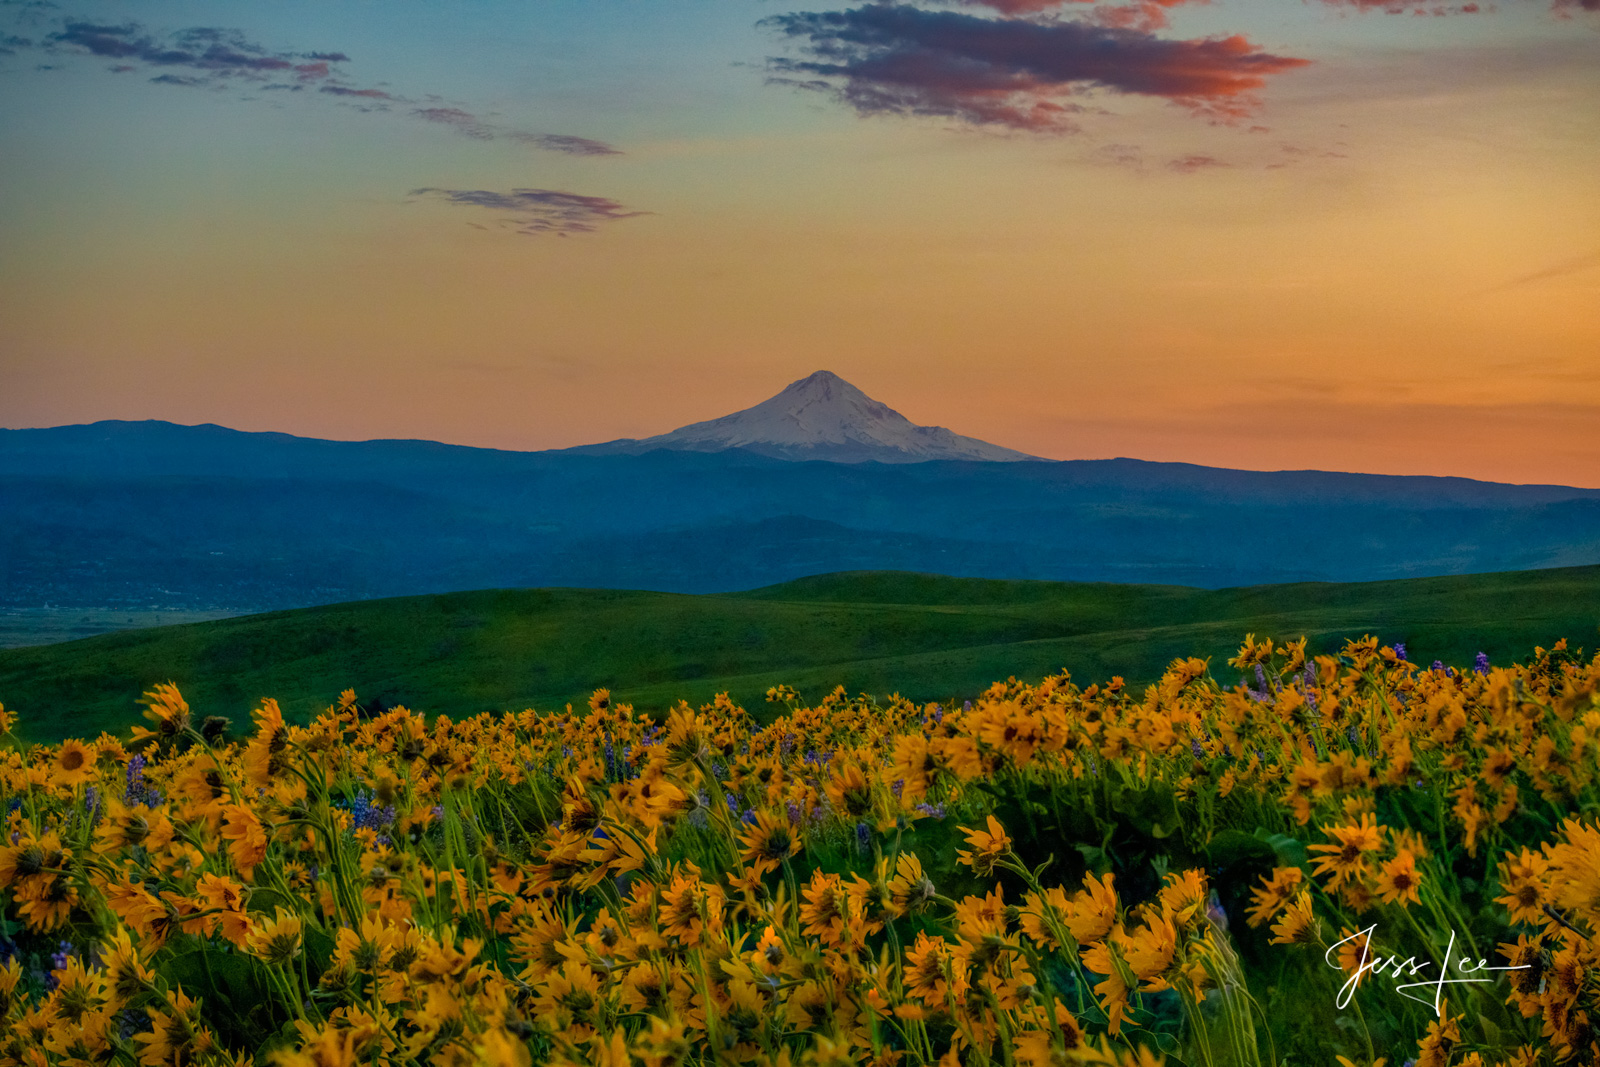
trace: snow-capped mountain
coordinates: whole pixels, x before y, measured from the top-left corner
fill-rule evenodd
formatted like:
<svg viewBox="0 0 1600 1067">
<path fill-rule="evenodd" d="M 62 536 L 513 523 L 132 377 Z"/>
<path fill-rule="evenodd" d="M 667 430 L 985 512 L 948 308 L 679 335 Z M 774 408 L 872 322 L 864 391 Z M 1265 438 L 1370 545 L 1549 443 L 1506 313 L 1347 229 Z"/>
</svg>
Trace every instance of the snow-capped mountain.
<svg viewBox="0 0 1600 1067">
<path fill-rule="evenodd" d="M 781 459 L 904 463 L 934 460 L 1021 461 L 1040 458 L 954 433 L 943 427 L 918 426 L 833 373 L 821 369 L 751 408 L 644 439 L 626 439 L 568 450 L 594 454 L 638 453 L 658 449 L 712 452 L 738 448 Z"/>
</svg>

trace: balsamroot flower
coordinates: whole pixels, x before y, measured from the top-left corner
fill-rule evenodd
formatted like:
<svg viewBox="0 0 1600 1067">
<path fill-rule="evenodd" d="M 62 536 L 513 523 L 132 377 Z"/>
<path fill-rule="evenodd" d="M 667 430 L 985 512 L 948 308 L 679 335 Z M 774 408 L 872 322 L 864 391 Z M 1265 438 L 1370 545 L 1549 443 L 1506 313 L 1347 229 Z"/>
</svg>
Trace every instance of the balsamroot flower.
<svg viewBox="0 0 1600 1067">
<path fill-rule="evenodd" d="M 954 1067 L 970 1065 L 1149 1067 L 1152 1030 L 1165 1047 L 1198 1052 L 1199 1025 L 1245 1060 L 1326 1009 L 1326 982 L 1296 983 L 1323 960 L 1281 958 L 1299 944 L 1352 971 L 1370 948 L 1358 934 L 1331 949 L 1318 915 L 1362 928 L 1403 956 L 1458 914 L 1511 965 L 1473 995 L 1483 1028 L 1395 1000 L 1370 1053 L 1362 1034 L 1337 1028 L 1323 1060 L 1361 1063 L 1420 1043 L 1419 1064 L 1584 1063 L 1600 1055 L 1600 823 L 1600 656 L 1586 662 L 1562 645 L 1503 668 L 1423 670 L 1371 635 L 1326 655 L 1308 655 L 1306 642 L 1248 639 L 1237 658 L 1245 685 L 1220 685 L 1201 659 L 1177 660 L 1149 687 L 1008 680 L 951 709 L 833 692 L 812 707 L 780 687 L 765 726 L 723 694 L 696 709 L 681 702 L 660 722 L 602 691 L 572 708 L 451 718 L 357 702 L 350 692 L 302 727 L 264 700 L 251 738 L 207 737 L 174 686 L 147 695 L 151 724 L 130 747 L 112 737 L 0 750 L 0 921 L 0 1063 L 292 1067 L 404 1062 L 564 1067 Z M 1219 918 L 1207 868 L 1231 910 L 1271 933 L 1251 934 Z M 257 1003 L 228 1003 L 244 974 L 264 990 Z M 1275 865 L 1253 885 L 1226 884 L 1260 859 Z M 1182 1019 L 1145 994 L 1176 989 Z M 1030 823 L 1013 842 L 999 812 Z M 31 979 L 29 959 L 54 965 Z"/>
<path fill-rule="evenodd" d="M 246 947 L 251 954 L 274 966 L 284 966 L 297 957 L 301 951 L 303 934 L 303 920 L 279 906 L 273 919 L 259 924 L 248 935 Z"/>
<path fill-rule="evenodd" d="M 52 777 L 56 785 L 70 789 L 91 780 L 95 774 L 95 749 L 79 741 L 70 739 L 63 742 L 57 750 Z"/>
<path fill-rule="evenodd" d="M 971 849 L 958 851 L 957 856 L 961 863 L 972 868 L 976 876 L 985 877 L 992 875 L 996 864 L 1010 853 L 1012 842 L 999 822 L 992 814 L 987 819 L 987 830 L 975 830 L 963 827 L 961 831 Z"/>
<path fill-rule="evenodd" d="M 801 847 L 801 841 L 791 828 L 786 819 L 779 819 L 765 810 L 756 812 L 756 824 L 739 837 L 743 847 L 740 854 L 744 861 L 752 866 L 757 875 L 776 868 L 782 861 L 798 853 Z"/>
<path fill-rule="evenodd" d="M 1301 890 L 1282 912 L 1277 922 L 1271 926 L 1271 943 L 1289 945 L 1310 943 L 1318 938 L 1318 929 L 1313 913 L 1312 902 L 1309 892 Z"/>
<path fill-rule="evenodd" d="M 229 804 L 222 807 L 223 824 L 220 833 L 229 843 L 228 852 L 242 877 L 249 878 L 253 870 L 264 858 L 268 847 L 267 835 L 259 818 L 253 810 L 243 805 Z"/>
<path fill-rule="evenodd" d="M 1067 924 L 1074 938 L 1082 943 L 1100 940 L 1112 931 L 1117 919 L 1118 902 L 1114 887 L 1114 874 L 1108 873 L 1096 879 L 1093 875 L 1086 875 L 1083 882 L 1084 890 L 1067 902 Z"/>
<path fill-rule="evenodd" d="M 1315 863 L 1314 874 L 1329 876 L 1329 888 L 1336 888 L 1348 882 L 1362 880 L 1367 870 L 1367 854 L 1382 848 L 1382 832 L 1369 812 L 1361 817 L 1355 825 L 1322 827 L 1323 834 L 1334 839 L 1332 844 L 1317 844 L 1309 846 L 1308 851 L 1324 854 Z"/>
<path fill-rule="evenodd" d="M 1415 869 L 1415 858 L 1409 850 L 1401 849 L 1395 857 L 1385 862 L 1378 876 L 1377 885 L 1379 896 L 1386 903 L 1399 903 L 1404 906 L 1421 901 L 1418 894 L 1420 878 Z"/>
<path fill-rule="evenodd" d="M 1248 926 L 1259 927 L 1274 920 L 1286 904 L 1298 894 L 1303 877 L 1303 871 L 1297 867 L 1281 867 L 1275 868 L 1271 878 L 1263 876 L 1261 887 L 1252 889 L 1252 906 L 1247 914 Z"/>
</svg>

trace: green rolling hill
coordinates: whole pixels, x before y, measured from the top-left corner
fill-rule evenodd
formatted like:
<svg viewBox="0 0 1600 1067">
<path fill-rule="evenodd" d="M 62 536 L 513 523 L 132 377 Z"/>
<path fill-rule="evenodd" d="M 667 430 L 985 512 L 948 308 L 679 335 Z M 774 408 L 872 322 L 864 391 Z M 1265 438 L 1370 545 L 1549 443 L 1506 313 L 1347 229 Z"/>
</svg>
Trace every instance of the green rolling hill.
<svg viewBox="0 0 1600 1067">
<path fill-rule="evenodd" d="M 176 681 L 197 713 L 227 715 L 241 731 L 261 697 L 276 697 L 291 717 L 307 718 L 352 686 L 362 698 L 457 717 L 487 710 L 559 707 L 603 686 L 642 709 L 663 709 L 681 698 L 701 703 L 723 689 L 759 715 L 767 687 L 784 681 L 813 701 L 837 685 L 882 696 L 894 691 L 918 700 L 960 700 L 1009 675 L 1032 680 L 1065 668 L 1085 683 L 1119 674 L 1136 684 L 1151 681 L 1175 656 L 1209 656 L 1219 678 L 1246 631 L 1285 639 L 1307 635 L 1318 652 L 1368 632 L 1407 644 L 1412 660 L 1467 665 L 1479 650 L 1502 662 L 1566 636 L 1573 645 L 1593 649 L 1600 617 L 1600 566 L 1357 583 L 1305 583 L 1212 590 L 1173 586 L 966 579 L 900 572 L 858 572 L 823 575 L 742 593 L 705 595 L 586 589 L 511 589 L 372 600 L 111 634 L 55 645 L 0 651 L 0 703 L 22 715 L 21 736 L 34 741 L 123 732 L 138 718 L 137 696 L 156 682 Z"/>
</svg>

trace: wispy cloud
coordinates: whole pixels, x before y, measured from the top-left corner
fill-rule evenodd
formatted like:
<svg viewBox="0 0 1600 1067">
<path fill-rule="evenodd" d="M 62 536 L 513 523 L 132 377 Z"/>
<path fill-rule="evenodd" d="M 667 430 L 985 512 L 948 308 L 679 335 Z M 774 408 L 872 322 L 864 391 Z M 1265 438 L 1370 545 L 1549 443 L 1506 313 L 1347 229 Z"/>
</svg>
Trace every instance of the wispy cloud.
<svg viewBox="0 0 1600 1067">
<path fill-rule="evenodd" d="M 341 51 L 298 52 L 268 48 L 235 29 L 194 27 L 163 34 L 151 31 L 136 22 L 110 23 L 68 17 L 57 22 L 60 29 L 37 40 L 17 35 L 0 35 L 0 56 L 34 48 L 48 53 L 91 56 L 116 61 L 108 70 L 117 73 L 148 72 L 153 83 L 191 88 L 246 88 L 297 92 L 309 89 L 342 105 L 365 111 L 389 112 L 449 127 L 464 135 L 481 140 L 505 139 L 547 151 L 586 156 L 618 155 L 620 150 L 599 140 L 563 134 L 531 132 L 473 114 L 432 97 L 412 98 L 390 87 L 358 84 L 348 73 L 352 58 Z M 56 6 L 47 0 L 0 0 L 0 8 L 34 14 Z"/>
<path fill-rule="evenodd" d="M 569 135 L 547 134 L 530 134 L 513 131 L 507 135 L 548 150 L 583 156 L 615 155 L 622 154 L 620 150 L 604 142 L 587 138 Z"/>
<path fill-rule="evenodd" d="M 1441 3 L 1435 2 L 1408 2 L 1404 0 L 1321 0 L 1326 6 L 1350 8 L 1366 12 L 1379 12 L 1393 15 L 1438 16 L 1461 14 L 1478 14 L 1484 10 L 1478 2 Z"/>
<path fill-rule="evenodd" d="M 413 110 L 412 115 L 423 120 L 450 126 L 468 136 L 480 139 L 493 139 L 494 131 L 471 113 L 459 108 L 451 107 L 426 107 Z"/>
<path fill-rule="evenodd" d="M 1093 5 L 1082 17 L 1099 25 L 1150 30 L 1165 28 L 1168 24 L 1167 10 L 1188 3 L 1208 4 L 1211 0 L 1131 0 L 1125 3 L 1099 3 L 1095 0 L 949 0 L 962 6 L 987 8 L 1009 18 L 1029 17 L 1057 11 L 1070 6 L 1083 7 Z"/>
<path fill-rule="evenodd" d="M 1307 65 L 1307 60 L 1263 52 L 1242 36 L 1185 40 L 1163 39 L 1145 30 L 1099 25 L 1089 21 L 997 19 L 886 2 L 845 11 L 780 15 L 762 21 L 801 46 L 807 57 L 770 59 L 774 80 L 830 93 L 862 114 L 928 115 L 1024 130 L 1063 132 L 1075 129 L 1071 116 L 1083 107 L 1072 99 L 1093 90 L 1163 98 L 1222 122 L 1242 118 L 1258 106 L 1254 94 L 1270 76 Z"/>
<path fill-rule="evenodd" d="M 0 11 L 5 11 L 18 23 L 28 25 L 39 25 L 48 21 L 49 13 L 58 10 L 59 6 L 50 0 L 0 0 Z"/>
<path fill-rule="evenodd" d="M 319 92 L 336 96 L 372 100 L 395 101 L 399 99 L 389 92 L 373 88 L 358 89 L 334 84 L 320 86 Z"/>
<path fill-rule="evenodd" d="M 1563 261 L 1537 271 L 1522 275 L 1484 290 L 1484 294 L 1502 291 L 1555 278 L 1584 272 L 1600 267 L 1600 252 L 1586 255 Z"/>
<path fill-rule="evenodd" d="M 101 57 L 160 68 L 180 67 L 204 72 L 211 78 L 243 77 L 258 80 L 293 75 L 327 78 L 332 70 L 327 64 L 347 62 L 349 57 L 341 53 L 319 53 L 301 54 L 271 51 L 245 38 L 239 31 L 203 27 L 186 29 L 161 38 L 148 34 L 136 23 L 114 25 L 68 20 L 63 30 L 48 37 L 50 42 Z"/>
<path fill-rule="evenodd" d="M 1192 154 L 1170 160 L 1166 165 L 1169 170 L 1186 174 L 1216 168 L 1227 168 L 1228 164 L 1212 156 L 1203 154 Z"/>
<path fill-rule="evenodd" d="M 531 133 L 506 127 L 479 117 L 461 108 L 432 106 L 414 109 L 411 114 L 427 121 L 449 125 L 465 135 L 478 139 L 489 140 L 503 137 L 546 150 L 584 156 L 621 155 L 620 150 L 602 141 L 569 135 Z"/>
<path fill-rule="evenodd" d="M 420 188 L 411 191 L 411 196 L 437 199 L 453 205 L 478 208 L 499 213 L 501 226 L 522 234 L 567 236 L 573 234 L 594 232 L 600 224 L 646 215 L 650 212 L 630 210 L 617 201 L 607 198 L 546 189 L 513 189 L 508 192 Z"/>
<path fill-rule="evenodd" d="M 1435 0 L 1336 0 L 1321 0 L 1325 5 L 1354 9 L 1365 12 L 1380 12 L 1392 15 L 1437 16 L 1493 13 L 1498 9 L 1494 3 L 1463 0 L 1443 4 Z M 1600 0 L 1551 0 L 1551 11 L 1558 17 L 1569 17 L 1573 11 L 1600 12 Z"/>
</svg>

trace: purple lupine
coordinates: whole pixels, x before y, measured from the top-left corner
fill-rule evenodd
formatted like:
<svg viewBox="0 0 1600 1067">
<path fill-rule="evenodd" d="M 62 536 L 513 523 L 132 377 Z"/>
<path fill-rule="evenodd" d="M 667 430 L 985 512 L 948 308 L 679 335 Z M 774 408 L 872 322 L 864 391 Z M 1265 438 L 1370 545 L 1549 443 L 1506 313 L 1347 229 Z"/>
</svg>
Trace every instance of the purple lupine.
<svg viewBox="0 0 1600 1067">
<path fill-rule="evenodd" d="M 353 829 L 365 829 L 377 831 L 387 830 L 395 821 L 397 816 L 394 806 L 378 807 L 372 803 L 372 798 L 363 790 L 350 805 Z"/>
<path fill-rule="evenodd" d="M 871 843 L 871 830 L 866 822 L 861 822 L 856 826 L 855 833 L 856 845 L 858 852 L 864 853 L 870 849 Z"/>
<path fill-rule="evenodd" d="M 73 945 L 66 940 L 59 943 L 57 951 L 50 956 L 51 971 L 45 976 L 44 985 L 47 993 L 55 990 L 59 984 L 56 972 L 63 970 L 67 967 L 73 956 Z"/>
<path fill-rule="evenodd" d="M 1480 651 L 1475 657 L 1474 668 L 1475 672 L 1481 675 L 1485 675 L 1489 672 L 1490 666 L 1489 658 L 1484 652 Z"/>
<path fill-rule="evenodd" d="M 1198 739 L 1191 739 L 1191 749 L 1193 754 L 1196 759 L 1202 759 L 1205 755 L 1205 751 L 1201 743 Z"/>
<path fill-rule="evenodd" d="M 1206 910 L 1207 918 L 1217 927 L 1226 932 L 1229 925 L 1228 915 L 1221 903 L 1220 898 L 1216 891 L 1212 890 L 1209 896 Z"/>
<path fill-rule="evenodd" d="M 891 785 L 891 791 L 896 800 L 902 799 L 904 784 L 904 779 L 896 779 Z"/>
<path fill-rule="evenodd" d="M 84 805 L 87 812 L 91 828 L 97 825 L 101 817 L 101 798 L 99 790 L 94 785 L 90 785 L 85 788 Z"/>
<path fill-rule="evenodd" d="M 1442 661 L 1435 660 L 1431 666 L 1430 670 L 1436 672 L 1444 672 L 1446 668 Z"/>
<path fill-rule="evenodd" d="M 144 782 L 143 775 L 147 762 L 143 754 L 136 754 L 130 760 L 126 768 L 127 796 L 131 799 L 137 791 L 142 790 Z"/>
<path fill-rule="evenodd" d="M 799 826 L 802 820 L 802 812 L 797 802 L 793 800 L 789 800 L 786 805 L 786 811 L 789 822 L 795 826 Z"/>
<path fill-rule="evenodd" d="M 930 804 L 925 802 L 917 804 L 914 810 L 923 815 L 938 819 L 943 819 L 946 815 L 946 808 L 944 804 Z"/>
<path fill-rule="evenodd" d="M 1393 647 L 1395 653 L 1398 660 L 1402 662 L 1407 661 L 1407 652 L 1405 644 L 1401 642 L 1396 642 Z"/>
<path fill-rule="evenodd" d="M 123 802 L 131 806 L 139 804 L 152 808 L 160 807 L 163 799 L 161 792 L 145 782 L 144 771 L 147 764 L 143 754 L 132 756 L 126 770 L 126 785 Z"/>
</svg>

